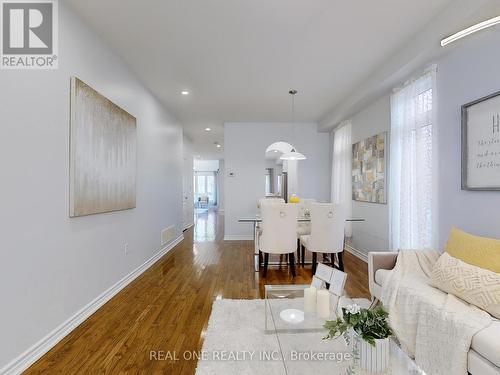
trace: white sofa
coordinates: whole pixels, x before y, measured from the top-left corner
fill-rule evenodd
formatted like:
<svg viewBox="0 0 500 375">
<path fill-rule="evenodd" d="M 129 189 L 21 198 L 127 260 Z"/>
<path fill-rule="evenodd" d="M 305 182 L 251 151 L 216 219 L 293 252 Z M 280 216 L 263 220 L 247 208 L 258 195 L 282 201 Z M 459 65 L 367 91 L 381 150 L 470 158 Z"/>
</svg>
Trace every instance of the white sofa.
<svg viewBox="0 0 500 375">
<path fill-rule="evenodd" d="M 500 321 L 496 320 L 488 327 L 480 331 L 473 337 L 470 350 L 468 354 L 468 370 L 471 375 L 500 375 Z M 387 276 L 391 269 L 393 269 L 396 263 L 398 252 L 370 252 L 368 255 L 368 266 L 369 288 L 372 298 L 381 299 L 383 281 Z"/>
</svg>

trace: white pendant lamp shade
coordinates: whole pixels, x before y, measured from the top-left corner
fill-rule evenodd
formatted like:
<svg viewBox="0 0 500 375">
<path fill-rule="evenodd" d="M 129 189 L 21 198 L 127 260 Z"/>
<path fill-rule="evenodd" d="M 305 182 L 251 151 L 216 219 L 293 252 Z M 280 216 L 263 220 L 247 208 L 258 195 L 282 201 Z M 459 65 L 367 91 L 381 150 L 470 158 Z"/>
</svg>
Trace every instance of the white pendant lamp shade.
<svg viewBox="0 0 500 375">
<path fill-rule="evenodd" d="M 290 150 L 292 151 L 283 154 L 280 158 L 282 160 L 306 160 L 306 156 L 301 153 L 295 151 L 295 149 Z"/>
</svg>

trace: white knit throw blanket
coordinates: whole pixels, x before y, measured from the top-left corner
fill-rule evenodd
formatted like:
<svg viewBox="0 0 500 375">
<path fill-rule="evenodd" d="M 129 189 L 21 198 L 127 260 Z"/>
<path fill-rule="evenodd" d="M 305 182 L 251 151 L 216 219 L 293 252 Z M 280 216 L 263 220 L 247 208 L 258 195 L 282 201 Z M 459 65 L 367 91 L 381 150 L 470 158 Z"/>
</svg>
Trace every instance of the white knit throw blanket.
<svg viewBox="0 0 500 375">
<path fill-rule="evenodd" d="M 492 320 L 490 315 L 485 312 L 431 286 L 429 280 L 434 265 L 440 255 L 437 251 L 429 250 L 416 251 L 411 250 L 404 250 L 399 252 L 396 266 L 383 283 L 382 302 L 389 313 L 390 324 L 404 349 L 428 375 L 467 375 L 467 354 L 470 348 L 472 338 L 476 333 L 490 324 Z"/>
</svg>

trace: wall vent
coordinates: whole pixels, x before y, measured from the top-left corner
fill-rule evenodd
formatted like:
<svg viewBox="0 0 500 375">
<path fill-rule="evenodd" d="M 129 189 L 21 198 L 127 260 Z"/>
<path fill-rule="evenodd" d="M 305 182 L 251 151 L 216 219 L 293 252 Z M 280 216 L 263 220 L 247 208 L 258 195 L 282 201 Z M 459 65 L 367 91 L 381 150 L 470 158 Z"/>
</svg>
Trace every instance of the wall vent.
<svg viewBox="0 0 500 375">
<path fill-rule="evenodd" d="M 176 232 L 175 231 L 175 226 L 173 225 L 166 228 L 161 231 L 161 245 L 163 246 L 169 243 L 175 239 Z"/>
</svg>

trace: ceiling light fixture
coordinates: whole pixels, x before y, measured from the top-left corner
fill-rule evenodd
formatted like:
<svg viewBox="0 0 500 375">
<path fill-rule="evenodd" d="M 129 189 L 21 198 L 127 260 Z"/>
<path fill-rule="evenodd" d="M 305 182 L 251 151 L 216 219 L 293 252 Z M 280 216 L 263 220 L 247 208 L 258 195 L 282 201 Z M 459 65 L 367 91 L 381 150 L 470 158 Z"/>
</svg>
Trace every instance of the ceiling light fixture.
<svg viewBox="0 0 500 375">
<path fill-rule="evenodd" d="M 500 16 L 498 16 L 485 21 L 484 21 L 472 26 L 458 32 L 442 40 L 441 41 L 441 46 L 445 46 L 458 40 L 474 33 L 496 25 L 500 23 Z"/>
<path fill-rule="evenodd" d="M 205 127 L 205 131 L 211 131 L 211 128 L 207 127 L 206 129 Z"/>
<path fill-rule="evenodd" d="M 281 160 L 288 160 L 292 161 L 299 160 L 304 160 L 306 159 L 305 155 L 302 154 L 296 151 L 295 148 L 291 148 L 293 149 L 289 152 L 282 154 L 280 157 Z M 295 135 L 295 109 L 294 102 L 296 93 L 297 95 L 297 90 L 290 90 L 289 93 L 291 95 L 292 101 L 292 117 L 293 135 Z"/>
<path fill-rule="evenodd" d="M 183 90 L 185 91 L 181 91 L 181 94 L 185 96 L 188 95 L 189 95 L 189 91 Z"/>
<path fill-rule="evenodd" d="M 214 143 L 217 148 L 221 148 L 222 147 L 221 144 L 217 143 L 219 142 L 214 142 Z"/>
</svg>

